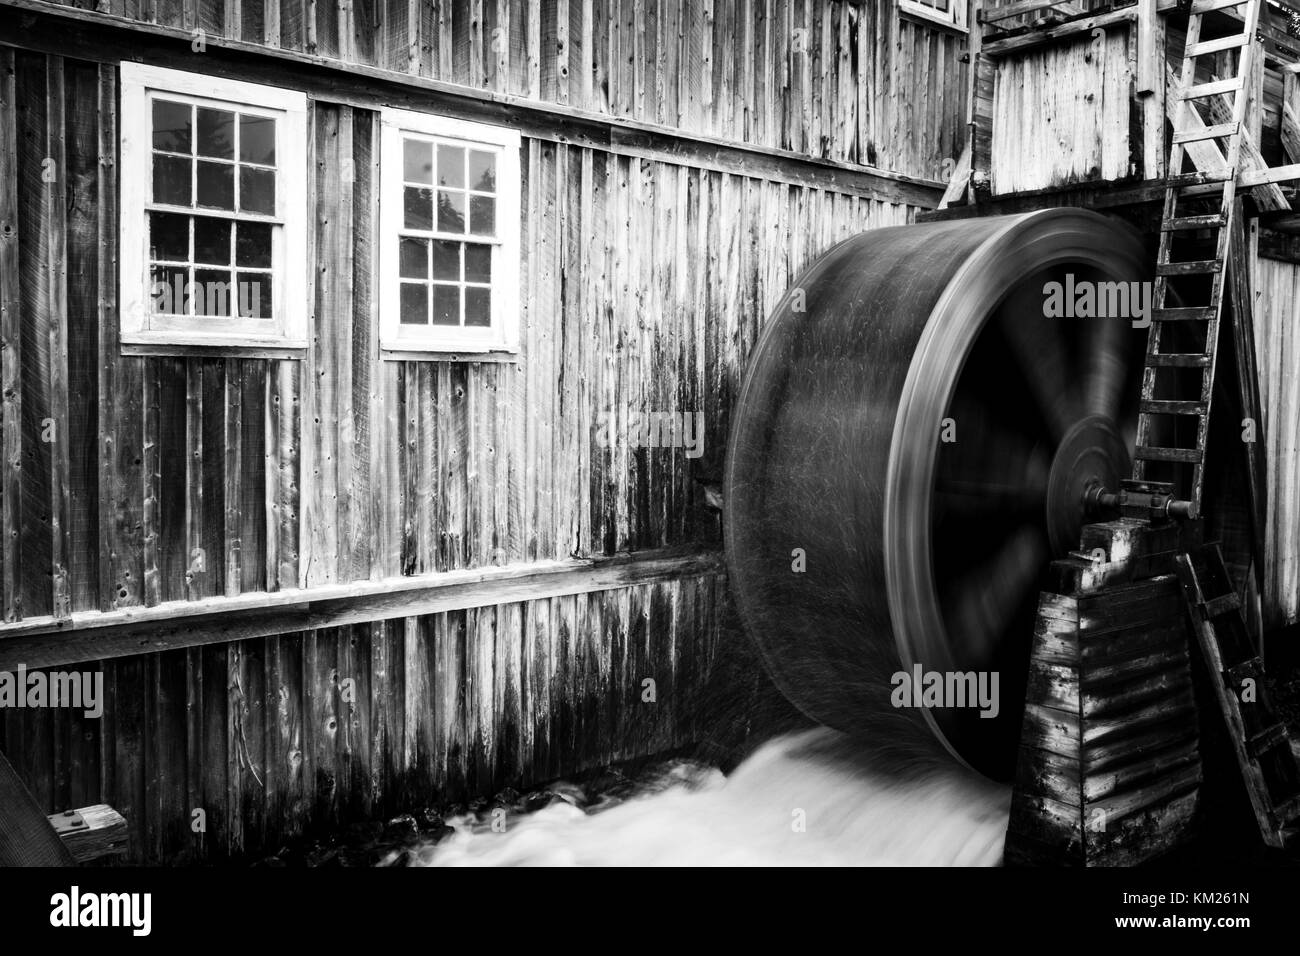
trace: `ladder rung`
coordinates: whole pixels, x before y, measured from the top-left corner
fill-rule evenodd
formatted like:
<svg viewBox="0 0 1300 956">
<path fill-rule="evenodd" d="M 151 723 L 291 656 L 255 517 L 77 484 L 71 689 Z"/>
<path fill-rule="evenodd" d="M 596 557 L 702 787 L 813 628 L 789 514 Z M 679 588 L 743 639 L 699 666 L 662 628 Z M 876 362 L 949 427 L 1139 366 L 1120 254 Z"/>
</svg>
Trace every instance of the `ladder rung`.
<svg viewBox="0 0 1300 956">
<path fill-rule="evenodd" d="M 1249 679 L 1254 680 L 1257 684 L 1263 679 L 1263 668 L 1262 661 L 1257 657 L 1252 657 L 1224 670 L 1224 676 L 1228 685 L 1234 688 L 1240 688 L 1245 680 Z"/>
<path fill-rule="evenodd" d="M 1221 167 L 1211 171 L 1199 170 L 1194 172 L 1171 175 L 1166 178 L 1166 188 L 1181 188 L 1209 184 L 1218 184 L 1225 183 L 1232 178 L 1231 172 L 1225 167 Z"/>
<path fill-rule="evenodd" d="M 1150 367 L 1186 367 L 1205 368 L 1209 366 L 1209 357 L 1203 354 L 1183 353 L 1156 353 L 1147 355 L 1146 365 Z"/>
<path fill-rule="evenodd" d="M 1242 6 L 1250 0 L 1194 0 L 1190 12 L 1193 14 L 1201 14 L 1234 6 Z"/>
<path fill-rule="evenodd" d="M 1149 414 L 1174 415 L 1204 415 L 1207 407 L 1206 403 L 1198 401 L 1164 400 L 1160 399 L 1143 399 L 1140 403 L 1140 411 Z"/>
<path fill-rule="evenodd" d="M 1284 743 L 1289 743 L 1289 735 L 1285 724 L 1280 722 L 1268 727 L 1253 736 L 1246 742 L 1248 750 L 1252 756 L 1258 758 L 1258 756 Z"/>
<path fill-rule="evenodd" d="M 1203 127 L 1199 129 L 1180 132 L 1176 132 L 1173 137 L 1173 143 L 1186 143 L 1221 138 L 1230 137 L 1236 134 L 1239 128 L 1238 123 L 1233 122 Z"/>
<path fill-rule="evenodd" d="M 1184 89 L 1182 96 L 1183 100 L 1197 99 L 1223 93 L 1238 91 L 1243 88 L 1243 80 L 1240 76 L 1228 79 L 1217 80 L 1190 86 Z"/>
<path fill-rule="evenodd" d="M 1234 34 L 1229 36 L 1198 42 L 1186 47 L 1184 51 L 1184 58 L 1192 58 L 1207 54 L 1241 47 L 1245 45 L 1246 39 L 1245 34 Z"/>
<path fill-rule="evenodd" d="M 1153 315 L 1154 320 L 1164 322 L 1211 321 L 1217 317 L 1218 311 L 1216 307 L 1179 308 L 1159 309 L 1154 310 Z"/>
<path fill-rule="evenodd" d="M 1219 228 L 1225 224 L 1225 217 L 1221 214 L 1213 214 L 1211 215 L 1202 215 L 1178 217 L 1167 219 L 1162 222 L 1162 231 L 1170 231 L 1187 230 L 1205 228 Z"/>
<path fill-rule="evenodd" d="M 1274 805 L 1273 810 L 1274 815 L 1284 827 L 1300 815 L 1300 794 L 1296 794 L 1282 802 Z"/>
<path fill-rule="evenodd" d="M 1240 609 L 1242 605 L 1239 597 L 1234 591 L 1204 602 L 1204 612 L 1207 619 L 1216 617 Z"/>
<path fill-rule="evenodd" d="M 1202 459 L 1202 452 L 1198 449 L 1188 449 L 1151 446 L 1138 446 L 1134 458 L 1145 461 L 1157 461 L 1191 463 L 1200 463 Z"/>
<path fill-rule="evenodd" d="M 1222 196 L 1227 186 L 1225 182 L 1215 182 L 1195 184 L 1180 188 L 1177 192 L 1181 198 L 1188 199 L 1212 195 L 1218 198 Z"/>
<path fill-rule="evenodd" d="M 1158 263 L 1156 271 L 1157 275 L 1166 276 L 1216 273 L 1221 271 L 1222 265 L 1218 260 L 1200 260 L 1184 262 Z"/>
</svg>

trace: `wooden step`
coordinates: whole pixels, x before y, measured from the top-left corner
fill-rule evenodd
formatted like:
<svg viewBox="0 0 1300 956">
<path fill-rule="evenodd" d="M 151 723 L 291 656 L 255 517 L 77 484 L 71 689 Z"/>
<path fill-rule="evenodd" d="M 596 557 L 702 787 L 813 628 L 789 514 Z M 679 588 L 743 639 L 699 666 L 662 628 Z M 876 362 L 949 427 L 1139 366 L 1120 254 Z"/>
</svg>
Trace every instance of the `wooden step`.
<svg viewBox="0 0 1300 956">
<path fill-rule="evenodd" d="M 1174 134 L 1173 143 L 1180 144 L 1230 137 L 1238 133 L 1239 125 L 1234 122 L 1201 127 L 1198 129 L 1186 130 Z"/>
<path fill-rule="evenodd" d="M 1239 76 L 1232 78 L 1207 82 L 1186 87 L 1183 91 L 1182 96 L 1183 100 L 1198 99 L 1224 93 L 1234 92 L 1243 89 L 1243 79 Z"/>
<path fill-rule="evenodd" d="M 1233 34 L 1228 36 L 1202 41 L 1186 46 L 1184 52 L 1184 58 L 1189 59 L 1226 50 L 1239 48 L 1245 45 L 1247 37 L 1243 34 Z"/>
<path fill-rule="evenodd" d="M 1168 231 L 1191 230 L 1205 228 L 1221 228 L 1225 223 L 1225 218 L 1221 213 L 1211 215 L 1200 215 L 1177 217 L 1167 219 L 1162 222 L 1162 231 Z"/>
<path fill-rule="evenodd" d="M 1201 260 L 1197 261 L 1158 263 L 1156 272 L 1158 276 L 1207 274 L 1219 273 L 1222 269 L 1222 263 L 1218 260 Z"/>
<path fill-rule="evenodd" d="M 1166 178 L 1166 187 L 1179 189 L 1193 186 L 1209 184 L 1224 183 L 1233 178 L 1231 171 L 1224 166 L 1211 171 L 1199 170 L 1193 172 L 1171 175 Z"/>
<path fill-rule="evenodd" d="M 1247 747 L 1252 756 L 1257 758 L 1261 755 L 1278 746 L 1289 743 L 1289 734 L 1285 724 L 1279 722 L 1271 725 L 1248 739 Z"/>
<path fill-rule="evenodd" d="M 1206 619 L 1218 617 L 1241 608 L 1242 603 L 1237 593 L 1233 592 L 1207 600 L 1203 606 Z"/>
<path fill-rule="evenodd" d="M 1170 448 L 1155 446 L 1137 446 L 1135 458 L 1144 461 L 1159 461 L 1189 463 L 1200 463 L 1203 458 L 1203 452 L 1199 449 Z"/>
<path fill-rule="evenodd" d="M 1183 353 L 1154 353 L 1147 356 L 1146 363 L 1147 367 L 1168 367 L 1205 368 L 1209 366 L 1210 362 L 1209 356 L 1203 354 Z"/>
<path fill-rule="evenodd" d="M 1217 317 L 1219 310 L 1215 307 L 1186 307 L 1163 309 L 1154 309 L 1153 314 L 1153 320 L 1161 322 L 1211 321 Z"/>
<path fill-rule="evenodd" d="M 1190 199 L 1206 198 L 1220 201 L 1224 191 L 1227 187 L 1226 180 L 1222 182 L 1208 182 L 1178 188 L 1178 197 L 1185 200 Z"/>
<path fill-rule="evenodd" d="M 1285 826 L 1300 817 L 1300 792 L 1274 805 L 1274 812 L 1279 821 Z"/>
<path fill-rule="evenodd" d="M 1208 407 L 1206 403 L 1199 401 L 1190 401 L 1151 399 L 1143 399 L 1140 403 L 1140 411 L 1149 414 L 1197 416 L 1205 415 Z"/>
</svg>

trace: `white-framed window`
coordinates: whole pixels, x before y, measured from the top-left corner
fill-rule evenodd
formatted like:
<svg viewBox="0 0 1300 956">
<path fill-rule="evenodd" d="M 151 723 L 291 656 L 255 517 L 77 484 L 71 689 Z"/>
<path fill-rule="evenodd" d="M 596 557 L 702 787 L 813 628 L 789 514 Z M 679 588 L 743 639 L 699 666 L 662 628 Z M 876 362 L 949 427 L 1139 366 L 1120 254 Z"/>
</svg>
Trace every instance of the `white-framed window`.
<svg viewBox="0 0 1300 956">
<path fill-rule="evenodd" d="M 516 130 L 398 109 L 386 109 L 382 112 L 379 295 L 381 347 L 387 353 L 487 354 L 517 351 L 519 322 L 520 136 Z"/>
<path fill-rule="evenodd" d="M 307 258 L 307 100 L 301 92 L 125 62 L 121 64 L 120 195 L 120 316 L 122 345 L 164 350 L 176 346 L 306 348 L 309 277 Z"/>
<path fill-rule="evenodd" d="M 900 10 L 909 14 L 963 30 L 967 28 L 967 0 L 899 0 Z"/>
</svg>

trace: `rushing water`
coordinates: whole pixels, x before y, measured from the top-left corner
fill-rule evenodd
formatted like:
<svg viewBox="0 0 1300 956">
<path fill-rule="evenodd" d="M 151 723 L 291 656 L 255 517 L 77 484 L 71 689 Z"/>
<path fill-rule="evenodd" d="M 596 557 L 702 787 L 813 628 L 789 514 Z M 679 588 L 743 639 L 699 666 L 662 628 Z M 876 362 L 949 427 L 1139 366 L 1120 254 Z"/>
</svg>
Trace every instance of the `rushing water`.
<svg viewBox="0 0 1300 956">
<path fill-rule="evenodd" d="M 418 865 L 997 865 L 1001 860 L 1010 796 L 1010 786 L 996 784 L 965 770 L 943 755 L 870 751 L 834 731 L 821 728 L 784 735 L 766 743 L 726 777 L 717 769 L 682 761 L 666 765 L 625 798 L 608 800 L 585 809 L 563 799 L 530 814 L 490 818 L 466 816 L 447 820 L 456 833 L 405 858 Z"/>
</svg>

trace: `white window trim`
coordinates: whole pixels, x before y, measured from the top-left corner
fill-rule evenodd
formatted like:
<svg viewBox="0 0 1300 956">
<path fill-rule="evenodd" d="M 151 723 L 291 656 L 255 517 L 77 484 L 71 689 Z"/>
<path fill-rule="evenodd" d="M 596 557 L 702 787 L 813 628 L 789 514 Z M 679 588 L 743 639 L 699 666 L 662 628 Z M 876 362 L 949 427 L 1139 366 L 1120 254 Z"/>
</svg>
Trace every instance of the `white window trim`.
<svg viewBox="0 0 1300 956">
<path fill-rule="evenodd" d="M 950 0 L 950 10 L 944 13 L 916 0 L 899 0 L 899 10 L 915 17 L 938 23 L 961 30 L 966 30 L 968 21 L 967 8 L 967 0 Z"/>
<path fill-rule="evenodd" d="M 387 107 L 381 113 L 380 220 L 379 278 L 378 289 L 381 349 L 390 357 L 401 359 L 419 357 L 461 358 L 518 351 L 520 319 L 519 289 L 520 273 L 521 136 L 517 130 Z M 464 142 L 468 146 L 497 147 L 496 242 L 492 244 L 491 324 L 488 328 L 402 325 L 399 316 L 398 236 L 403 224 L 403 133 Z"/>
<path fill-rule="evenodd" d="M 310 173 L 307 164 L 307 96 L 302 92 L 127 62 L 120 63 L 121 95 L 119 169 L 120 194 L 119 305 L 121 343 L 165 352 L 169 346 L 209 346 L 227 348 L 306 349 L 307 341 L 308 296 L 311 289 L 307 259 L 307 183 Z M 152 310 L 146 213 L 152 189 L 152 111 L 148 97 L 154 91 L 213 106 L 234 105 L 279 115 L 276 140 L 277 204 L 275 219 L 283 224 L 273 239 L 273 293 L 275 300 L 272 330 L 264 333 L 232 318 L 221 331 L 205 330 L 202 318 L 178 327 L 174 320 L 158 321 Z"/>
</svg>

